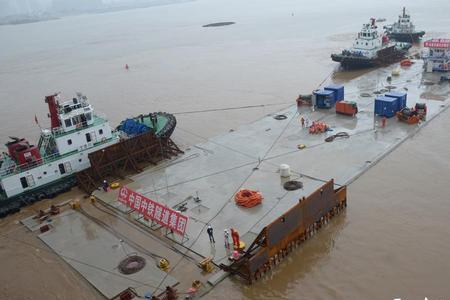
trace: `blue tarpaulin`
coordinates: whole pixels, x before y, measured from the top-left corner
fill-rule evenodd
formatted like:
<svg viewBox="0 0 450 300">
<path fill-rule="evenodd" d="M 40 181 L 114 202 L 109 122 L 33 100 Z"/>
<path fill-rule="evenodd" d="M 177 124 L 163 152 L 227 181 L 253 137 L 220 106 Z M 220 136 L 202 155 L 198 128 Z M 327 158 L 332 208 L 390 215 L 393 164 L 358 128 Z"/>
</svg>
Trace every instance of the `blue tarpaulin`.
<svg viewBox="0 0 450 300">
<path fill-rule="evenodd" d="M 147 126 L 138 122 L 133 119 L 125 119 L 127 120 L 123 121 L 121 128 L 122 131 L 129 135 L 136 135 L 141 134 L 146 132 L 151 129 Z"/>
</svg>

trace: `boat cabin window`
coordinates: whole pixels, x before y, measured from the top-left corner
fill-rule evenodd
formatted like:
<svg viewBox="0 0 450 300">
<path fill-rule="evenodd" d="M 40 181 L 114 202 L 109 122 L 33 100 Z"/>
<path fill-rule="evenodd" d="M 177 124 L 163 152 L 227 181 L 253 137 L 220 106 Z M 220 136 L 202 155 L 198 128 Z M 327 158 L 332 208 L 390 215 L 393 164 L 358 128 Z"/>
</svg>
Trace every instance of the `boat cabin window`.
<svg viewBox="0 0 450 300">
<path fill-rule="evenodd" d="M 71 163 L 69 162 L 65 162 L 64 165 L 66 172 L 70 172 L 68 173 L 72 172 Z"/>
<path fill-rule="evenodd" d="M 91 142 L 92 139 L 90 133 L 86 133 L 85 136 L 86 136 L 86 140 L 87 142 Z"/>
<path fill-rule="evenodd" d="M 24 189 L 28 187 L 31 187 L 35 185 L 35 183 L 32 175 L 27 175 L 29 176 L 21 177 L 20 180 L 21 184 Z"/>
<path fill-rule="evenodd" d="M 87 121 L 90 121 L 92 117 L 91 114 L 92 113 L 86 113 L 85 116 Z"/>
<path fill-rule="evenodd" d="M 21 177 L 20 179 L 22 187 L 23 189 L 24 187 L 24 189 L 28 187 L 28 185 L 27 181 L 25 177 Z"/>
<path fill-rule="evenodd" d="M 79 116 L 76 116 L 72 118 L 72 121 L 73 125 L 76 125 L 80 123 L 80 121 Z"/>
<path fill-rule="evenodd" d="M 60 173 L 61 174 L 65 174 L 67 172 L 71 172 L 72 170 L 70 162 L 66 162 L 64 163 L 60 163 L 58 166 Z"/>
<path fill-rule="evenodd" d="M 68 139 L 67 142 L 68 145 L 71 145 L 72 144 L 72 140 L 70 139 Z"/>
<path fill-rule="evenodd" d="M 99 129 L 99 134 L 102 135 L 103 133 L 103 129 Z"/>
<path fill-rule="evenodd" d="M 72 123 L 70 117 L 69 119 L 65 119 L 64 122 L 65 122 L 65 126 L 68 127 L 72 126 Z"/>
</svg>

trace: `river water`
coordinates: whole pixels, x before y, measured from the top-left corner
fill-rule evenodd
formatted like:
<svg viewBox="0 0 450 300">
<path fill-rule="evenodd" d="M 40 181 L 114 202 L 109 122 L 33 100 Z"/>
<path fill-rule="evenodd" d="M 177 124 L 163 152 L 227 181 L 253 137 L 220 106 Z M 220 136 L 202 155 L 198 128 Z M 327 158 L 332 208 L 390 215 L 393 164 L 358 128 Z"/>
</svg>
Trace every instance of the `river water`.
<svg viewBox="0 0 450 300">
<path fill-rule="evenodd" d="M 196 110 L 267 104 L 258 108 L 195 114 L 179 114 L 175 140 L 181 144 L 190 144 L 243 125 L 289 105 L 299 93 L 308 93 L 330 76 L 344 82 L 362 73 L 331 74 L 338 67 L 330 60 L 330 54 L 350 45 L 355 34 L 369 17 L 384 18 L 393 22 L 406 2 L 397 0 L 363 1 L 247 0 L 199 0 L 170 5 L 102 14 L 88 14 L 39 23 L 0 27 L 0 140 L 6 142 L 9 136 L 22 136 L 36 142 L 39 129 L 34 120 L 35 114 L 43 127 L 48 125 L 44 96 L 57 92 L 68 98 L 78 91 L 87 95 L 98 112 L 106 114 L 113 125 L 128 116 L 151 111 L 183 112 Z M 435 139 L 422 141 L 418 150 L 413 142 L 397 151 L 354 183 L 349 189 L 349 207 L 345 215 L 335 220 L 333 225 L 308 243 L 275 272 L 274 276 L 249 289 L 229 280 L 209 295 L 210 298 L 273 299 L 408 299 L 450 299 L 450 255 L 448 185 L 443 178 L 450 178 L 447 140 L 431 129 L 433 123 L 426 129 Z M 449 2 L 444 0 L 423 1 L 413 0 L 406 3 L 418 28 L 427 30 L 427 37 L 446 37 L 450 32 Z M 204 28 L 204 24 L 233 20 L 234 25 Z M 445 137 L 449 123 L 441 116 L 435 122 L 442 122 L 441 132 Z"/>
</svg>

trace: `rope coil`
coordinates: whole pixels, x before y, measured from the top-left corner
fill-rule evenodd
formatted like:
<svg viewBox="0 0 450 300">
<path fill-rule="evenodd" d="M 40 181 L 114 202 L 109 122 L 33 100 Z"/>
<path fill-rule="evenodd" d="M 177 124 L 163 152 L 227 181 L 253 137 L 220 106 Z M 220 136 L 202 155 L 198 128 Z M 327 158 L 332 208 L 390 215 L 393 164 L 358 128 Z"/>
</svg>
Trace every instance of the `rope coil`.
<svg viewBox="0 0 450 300">
<path fill-rule="evenodd" d="M 244 189 L 235 194 L 235 201 L 237 205 L 249 208 L 253 207 L 259 204 L 261 204 L 263 198 L 260 192 L 252 190 Z"/>
</svg>

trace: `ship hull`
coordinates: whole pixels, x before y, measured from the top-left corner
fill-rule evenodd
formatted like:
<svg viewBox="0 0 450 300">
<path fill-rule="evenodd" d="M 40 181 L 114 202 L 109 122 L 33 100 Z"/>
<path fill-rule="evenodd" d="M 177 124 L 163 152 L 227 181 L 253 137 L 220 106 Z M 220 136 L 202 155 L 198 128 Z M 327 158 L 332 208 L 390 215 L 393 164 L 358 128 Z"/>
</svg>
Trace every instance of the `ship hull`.
<svg viewBox="0 0 450 300">
<path fill-rule="evenodd" d="M 377 56 L 374 58 L 369 58 L 362 56 L 351 55 L 345 54 L 332 54 L 331 57 L 333 61 L 340 63 L 342 68 L 347 69 L 359 69 L 375 67 L 392 64 L 399 61 L 404 58 L 407 53 L 407 50 L 402 50 L 398 49 L 394 46 L 390 46 L 380 50 L 377 52 Z"/>
<path fill-rule="evenodd" d="M 342 68 L 347 69 L 359 69 L 375 67 L 376 63 L 375 59 L 371 59 L 363 57 L 352 56 L 339 54 L 332 54 L 331 57 L 333 61 L 338 62 L 340 63 Z"/>
<path fill-rule="evenodd" d="M 425 33 L 424 31 L 419 31 L 421 32 L 407 33 L 388 33 L 389 38 L 390 38 L 399 42 L 403 42 L 414 43 L 418 42 Z"/>
<path fill-rule="evenodd" d="M 55 197 L 58 195 L 68 191 L 77 184 L 77 182 L 74 175 L 70 175 L 63 178 L 45 185 L 27 191 L 20 194 L 0 201 L 0 219 L 10 214 L 14 213 L 19 212 L 21 207 L 27 206 L 44 199 L 50 199 Z"/>
</svg>

